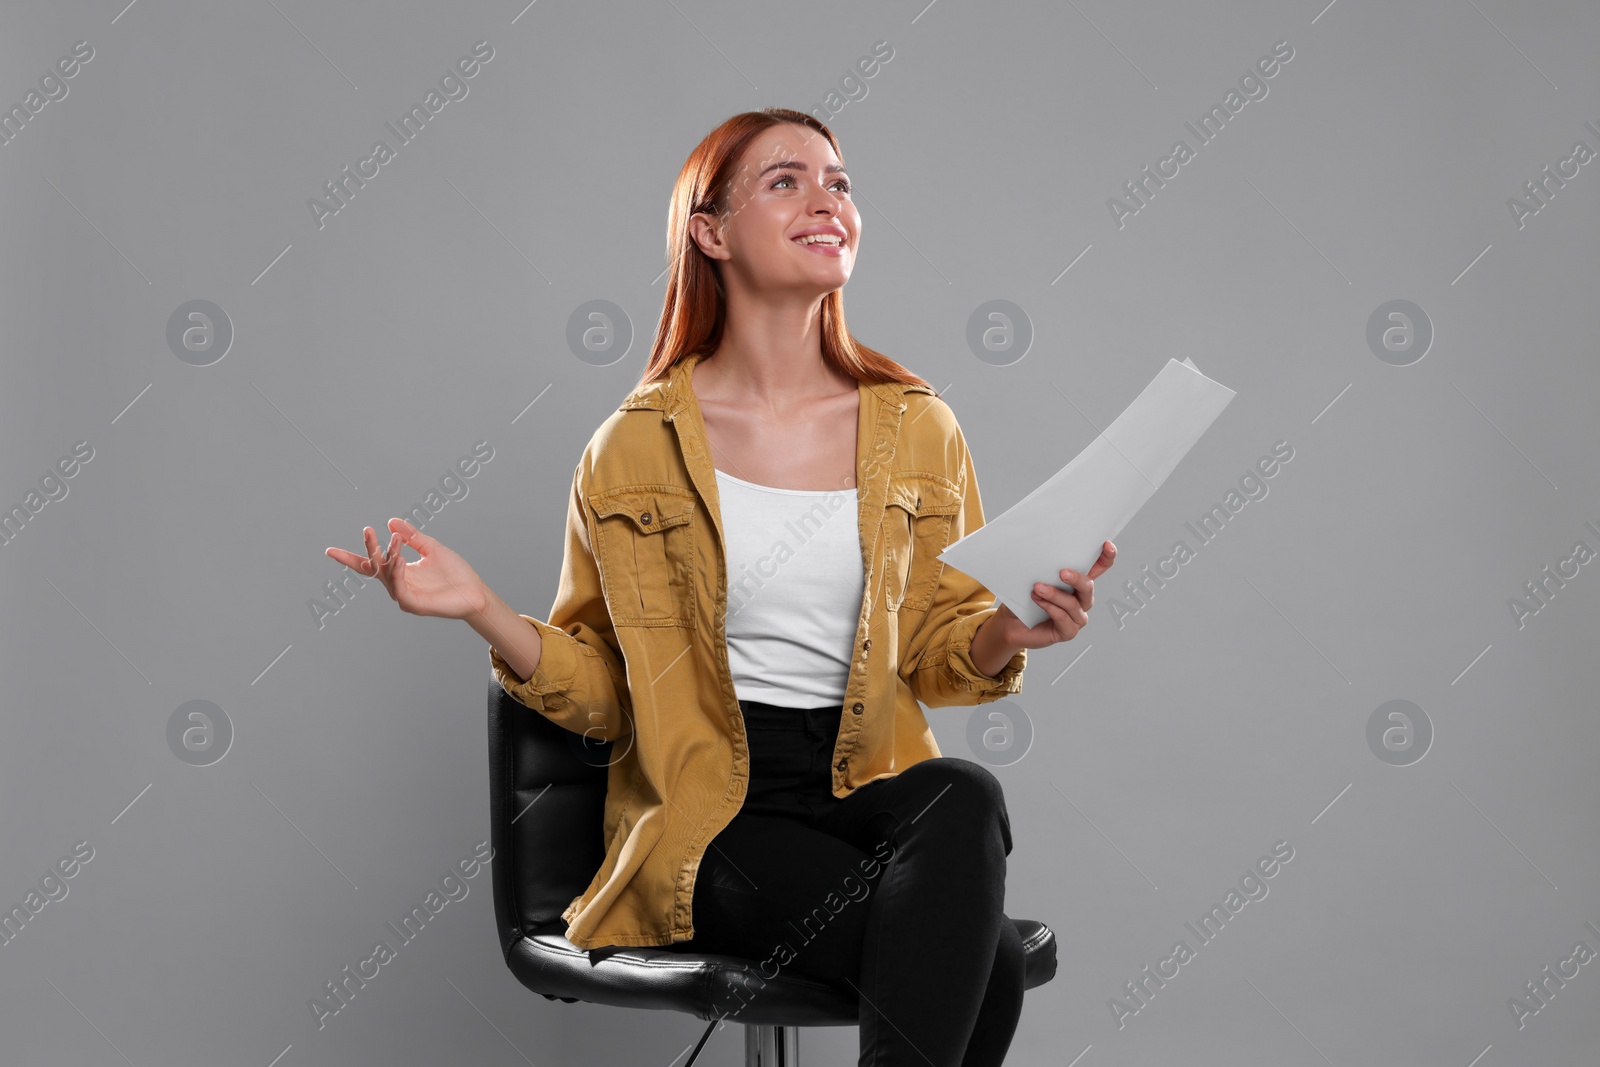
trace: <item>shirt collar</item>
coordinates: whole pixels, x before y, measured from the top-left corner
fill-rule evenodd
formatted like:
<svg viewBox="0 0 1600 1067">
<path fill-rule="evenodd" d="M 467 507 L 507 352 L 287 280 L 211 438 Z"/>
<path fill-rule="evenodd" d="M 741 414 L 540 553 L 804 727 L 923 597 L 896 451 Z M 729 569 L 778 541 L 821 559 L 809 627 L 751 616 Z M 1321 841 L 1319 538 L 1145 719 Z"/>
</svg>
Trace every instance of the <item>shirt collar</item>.
<svg viewBox="0 0 1600 1067">
<path fill-rule="evenodd" d="M 672 420 L 691 404 L 691 373 L 693 368 L 703 357 L 703 353 L 692 353 L 671 366 L 667 377 L 639 385 L 628 394 L 619 406 L 619 410 L 642 408 L 661 410 L 665 419 Z M 866 389 L 878 397 L 880 401 L 904 408 L 904 394 L 908 392 L 922 392 L 937 395 L 933 389 L 921 385 L 892 382 L 864 383 Z"/>
</svg>

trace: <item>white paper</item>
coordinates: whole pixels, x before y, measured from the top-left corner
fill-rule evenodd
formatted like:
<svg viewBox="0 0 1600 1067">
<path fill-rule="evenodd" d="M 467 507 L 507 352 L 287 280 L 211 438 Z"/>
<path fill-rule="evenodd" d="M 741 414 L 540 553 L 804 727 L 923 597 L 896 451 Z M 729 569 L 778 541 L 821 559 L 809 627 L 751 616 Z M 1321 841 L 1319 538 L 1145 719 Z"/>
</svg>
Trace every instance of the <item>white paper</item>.
<svg viewBox="0 0 1600 1067">
<path fill-rule="evenodd" d="M 977 530 L 949 545 L 938 558 L 980 581 L 1030 627 L 1050 618 L 1031 596 L 1036 580 L 1070 589 L 1057 572 L 1065 567 L 1086 575 L 1103 551 L 1103 541 L 1115 540 L 1237 393 L 1203 375 L 1190 359 L 1171 359 L 1113 423 L 1064 467 L 1021 500 Z"/>
</svg>

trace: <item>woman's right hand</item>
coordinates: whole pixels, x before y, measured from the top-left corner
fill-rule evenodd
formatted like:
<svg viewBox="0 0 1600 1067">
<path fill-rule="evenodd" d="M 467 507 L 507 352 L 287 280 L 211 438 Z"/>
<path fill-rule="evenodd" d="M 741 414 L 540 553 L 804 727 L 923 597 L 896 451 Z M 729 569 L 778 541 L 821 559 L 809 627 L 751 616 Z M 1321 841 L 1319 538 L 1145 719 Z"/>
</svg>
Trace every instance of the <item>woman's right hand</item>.
<svg viewBox="0 0 1600 1067">
<path fill-rule="evenodd" d="M 415 615 L 465 619 L 484 611 L 487 601 L 487 591 L 480 577 L 461 556 L 400 518 L 391 518 L 387 528 L 393 533 L 388 547 L 381 552 L 377 535 L 371 527 L 364 527 L 365 557 L 333 546 L 325 550 L 326 555 L 366 577 L 378 577 L 401 610 Z M 418 562 L 407 561 L 400 548 L 407 544 L 422 557 Z"/>
</svg>

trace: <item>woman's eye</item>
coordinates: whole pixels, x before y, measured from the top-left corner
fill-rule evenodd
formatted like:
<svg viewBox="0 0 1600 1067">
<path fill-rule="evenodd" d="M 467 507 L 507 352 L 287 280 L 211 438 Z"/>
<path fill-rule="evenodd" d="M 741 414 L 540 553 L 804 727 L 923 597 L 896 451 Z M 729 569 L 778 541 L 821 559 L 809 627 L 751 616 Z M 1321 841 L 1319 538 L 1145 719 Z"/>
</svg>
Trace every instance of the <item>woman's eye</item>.
<svg viewBox="0 0 1600 1067">
<path fill-rule="evenodd" d="M 830 185 L 843 186 L 841 191 L 848 194 L 851 188 L 847 179 L 841 178 L 836 180 Z M 781 183 L 786 182 L 793 183 L 796 179 L 790 175 L 783 175 L 773 182 L 772 188 L 777 188 Z"/>
</svg>

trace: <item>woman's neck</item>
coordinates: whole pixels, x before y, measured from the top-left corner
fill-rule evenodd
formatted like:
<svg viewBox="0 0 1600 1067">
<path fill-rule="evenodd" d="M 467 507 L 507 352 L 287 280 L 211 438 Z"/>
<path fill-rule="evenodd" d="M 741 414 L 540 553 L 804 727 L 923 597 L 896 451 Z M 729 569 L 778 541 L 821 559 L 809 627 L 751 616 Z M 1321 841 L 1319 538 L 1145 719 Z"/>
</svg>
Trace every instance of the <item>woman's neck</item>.
<svg viewBox="0 0 1600 1067">
<path fill-rule="evenodd" d="M 855 386 L 854 381 L 834 370 L 823 357 L 820 298 L 801 304 L 787 305 L 756 302 L 732 293 L 725 315 L 724 330 L 715 353 L 696 365 L 694 377 L 697 394 L 705 398 L 728 400 L 778 413 L 793 406 L 836 394 Z"/>
</svg>

